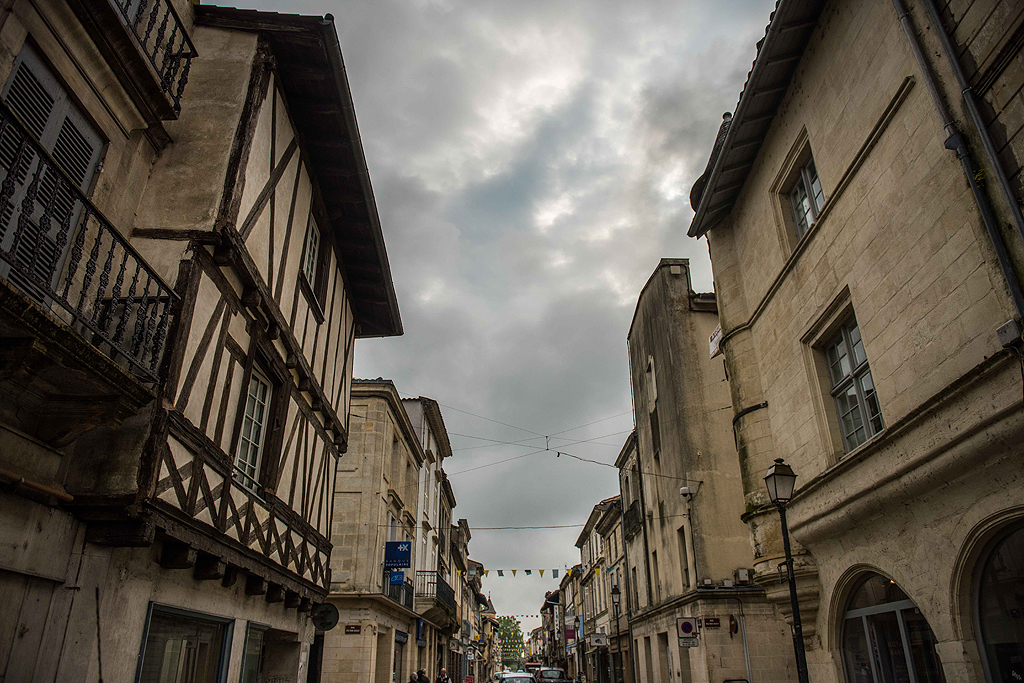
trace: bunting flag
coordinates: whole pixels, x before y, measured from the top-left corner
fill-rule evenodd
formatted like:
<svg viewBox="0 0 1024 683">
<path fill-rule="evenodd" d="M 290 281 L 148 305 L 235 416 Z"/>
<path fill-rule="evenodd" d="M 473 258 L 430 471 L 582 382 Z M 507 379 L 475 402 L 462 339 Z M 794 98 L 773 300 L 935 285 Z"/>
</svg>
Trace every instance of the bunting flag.
<svg viewBox="0 0 1024 683">
<path fill-rule="evenodd" d="M 498 577 L 503 577 L 504 575 L 504 570 L 497 570 Z"/>
<path fill-rule="evenodd" d="M 532 575 L 532 571 L 528 569 L 526 571 L 525 569 L 525 574 L 528 576 Z"/>
<path fill-rule="evenodd" d="M 468 572 L 470 576 L 474 576 L 477 574 L 476 570 L 472 569 L 470 570 L 468 570 Z"/>
<path fill-rule="evenodd" d="M 513 577 L 517 576 L 516 575 L 517 570 L 513 569 L 512 572 Z"/>
<path fill-rule="evenodd" d="M 595 576 L 599 576 L 601 571 L 601 569 L 600 567 L 596 567 L 595 570 Z"/>
<path fill-rule="evenodd" d="M 552 572 L 552 578 L 557 579 L 559 575 L 559 570 L 557 569 L 553 569 Z"/>
<path fill-rule="evenodd" d="M 543 577 L 545 569 L 540 569 L 539 572 L 540 576 Z"/>
<path fill-rule="evenodd" d="M 484 577 L 487 577 L 488 575 L 490 570 L 484 570 L 483 573 Z"/>
</svg>

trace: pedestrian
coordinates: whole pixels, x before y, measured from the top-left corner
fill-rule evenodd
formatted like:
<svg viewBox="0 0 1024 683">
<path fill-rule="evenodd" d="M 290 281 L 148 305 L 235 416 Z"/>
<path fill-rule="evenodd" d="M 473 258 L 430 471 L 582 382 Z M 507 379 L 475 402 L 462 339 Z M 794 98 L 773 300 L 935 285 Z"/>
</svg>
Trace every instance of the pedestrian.
<svg viewBox="0 0 1024 683">
<path fill-rule="evenodd" d="M 430 683 L 430 681 L 426 674 L 425 669 L 420 669 L 417 673 L 417 683 Z"/>
<path fill-rule="evenodd" d="M 418 683 L 418 677 L 416 673 L 411 673 L 409 679 L 409 683 Z"/>
<path fill-rule="evenodd" d="M 451 679 L 448 676 L 445 668 L 441 668 L 438 676 L 435 683 L 451 683 Z"/>
</svg>

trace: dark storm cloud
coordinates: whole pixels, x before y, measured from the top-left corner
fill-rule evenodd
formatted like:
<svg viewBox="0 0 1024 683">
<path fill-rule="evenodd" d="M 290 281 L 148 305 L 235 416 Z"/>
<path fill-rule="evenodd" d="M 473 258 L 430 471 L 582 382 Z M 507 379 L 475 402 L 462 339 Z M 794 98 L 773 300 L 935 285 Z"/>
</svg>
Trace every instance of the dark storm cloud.
<svg viewBox="0 0 1024 683">
<path fill-rule="evenodd" d="M 380 0 L 353 2 L 306 0 L 287 5 L 264 0 L 266 10 L 335 15 L 407 334 L 402 338 L 360 341 L 356 356 L 356 376 L 392 378 L 401 392 L 439 399 L 450 432 L 507 441 L 529 440 L 516 447 L 453 435 L 454 456 L 448 464 L 458 502 L 455 514 L 476 526 L 571 524 L 585 520 L 595 502 L 617 492 L 615 469 L 554 456 L 558 449 L 611 464 L 632 425 L 625 338 L 637 295 L 661 256 L 690 257 L 696 289 L 712 289 L 706 244 L 684 237 L 691 216 L 688 189 L 704 167 L 723 112 L 733 108 L 773 5 L 772 0 L 721 2 L 669 0 L 624 3 L 618 0 Z M 490 568 L 552 568 L 575 564 L 577 528 L 537 531 L 477 531 L 470 552 Z M 484 582 L 500 611 L 534 614 L 554 580 L 490 575 Z M 538 434 L 551 434 L 610 416 L 618 417 L 552 437 L 550 451 L 472 471 L 464 471 L 545 447 Z M 523 427 L 525 431 L 482 420 L 453 407 Z"/>
</svg>

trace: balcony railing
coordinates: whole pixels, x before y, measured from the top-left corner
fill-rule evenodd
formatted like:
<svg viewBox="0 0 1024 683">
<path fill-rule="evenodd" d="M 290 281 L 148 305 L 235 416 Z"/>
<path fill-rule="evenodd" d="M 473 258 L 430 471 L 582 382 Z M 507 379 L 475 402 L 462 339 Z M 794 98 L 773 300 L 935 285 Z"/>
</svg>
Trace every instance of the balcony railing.
<svg viewBox="0 0 1024 683">
<path fill-rule="evenodd" d="M 435 598 L 450 608 L 453 612 L 457 611 L 454 591 L 441 575 L 437 572 L 433 571 L 416 571 L 416 595 Z"/>
<path fill-rule="evenodd" d="M 121 19 L 134 36 L 139 46 L 158 76 L 161 88 L 165 94 L 172 102 L 175 113 L 180 112 L 180 101 L 188 78 L 191 60 L 198 54 L 170 0 L 109 0 L 117 9 Z"/>
<path fill-rule="evenodd" d="M 626 538 L 630 538 L 640 529 L 641 520 L 638 501 L 634 501 L 625 512 L 623 518 L 624 534 Z"/>
<path fill-rule="evenodd" d="M 410 610 L 414 610 L 414 587 L 412 582 L 407 579 L 401 584 L 392 585 L 390 571 L 385 570 L 383 576 L 383 593 L 392 600 L 404 606 Z"/>
<path fill-rule="evenodd" d="M 45 150 L 4 103 L 0 100 L 0 277 L 15 286 L 115 361 L 146 382 L 157 382 L 165 343 L 177 298 L 172 290 L 80 190 L 79 186 Z"/>
</svg>

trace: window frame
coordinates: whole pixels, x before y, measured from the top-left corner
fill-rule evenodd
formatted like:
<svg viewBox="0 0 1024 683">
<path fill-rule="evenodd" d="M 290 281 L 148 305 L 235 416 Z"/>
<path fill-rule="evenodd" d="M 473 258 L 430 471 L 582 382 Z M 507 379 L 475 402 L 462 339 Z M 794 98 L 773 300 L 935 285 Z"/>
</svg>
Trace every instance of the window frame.
<svg viewBox="0 0 1024 683">
<path fill-rule="evenodd" d="M 828 201 L 811 147 L 806 128 L 802 128 L 797 135 L 772 184 L 769 192 L 774 213 L 780 242 L 791 251 L 795 251 L 797 247 L 812 230 L 824 217 L 824 210 Z M 802 231 L 793 202 L 794 191 L 802 185 L 811 200 L 812 210 L 812 219 Z M 817 186 L 820 191 L 820 203 L 816 198 L 819 193 L 814 192 L 814 183 L 806 173 L 809 167 L 813 167 L 817 178 Z"/>
<path fill-rule="evenodd" d="M 232 478 L 240 487 L 261 498 L 276 492 L 276 479 L 280 464 L 284 426 L 287 416 L 287 409 L 290 398 L 290 374 L 274 356 L 268 342 L 255 334 L 250 339 L 250 348 L 246 359 L 241 386 L 241 394 L 238 398 L 228 462 Z M 271 392 L 267 414 L 268 420 L 253 489 L 242 484 L 236 474 L 238 454 L 250 382 L 254 369 L 269 381 Z"/>
<path fill-rule="evenodd" d="M 323 323 L 325 316 L 328 254 L 332 248 L 326 231 L 321 227 L 321 223 L 316 215 L 316 211 L 311 210 L 307 222 L 307 226 L 303 238 L 302 254 L 297 277 L 299 285 L 318 324 Z M 308 271 L 310 264 L 309 256 L 310 238 L 313 233 L 317 235 L 316 253 L 311 266 L 314 270 L 311 281 Z"/>
<path fill-rule="evenodd" d="M 138 683 L 141 679 L 146 658 L 146 651 L 154 613 L 223 625 L 224 630 L 222 636 L 223 640 L 221 651 L 218 678 L 218 683 L 226 683 L 231 659 L 231 649 L 235 620 L 230 617 L 205 613 L 156 602 L 150 601 L 147 608 L 147 612 L 139 652 L 134 681 Z"/>
<path fill-rule="evenodd" d="M 809 154 L 809 159 L 799 169 L 787 194 L 789 200 L 791 215 L 797 242 L 816 224 L 821 210 L 824 204 L 824 195 L 821 185 L 820 177 L 817 171 L 813 156 Z M 803 199 L 807 199 L 807 207 L 810 211 L 804 211 L 797 201 L 797 191 L 802 191 Z M 820 205 L 818 200 L 819 194 L 821 198 Z M 815 182 L 817 186 L 817 192 L 815 188 Z M 801 225 L 805 223 L 801 231 Z"/>
<path fill-rule="evenodd" d="M 845 454 L 851 453 L 870 441 L 885 429 L 885 423 L 859 326 L 854 315 L 844 319 L 837 330 L 822 345 L 821 350 L 824 355 L 830 392 L 838 420 L 839 431 Z M 859 430 L 855 429 L 849 434 L 845 433 L 844 420 L 845 413 L 841 412 L 840 397 L 847 394 L 852 387 L 861 419 L 861 426 L 864 430 L 864 438 L 855 444 L 850 437 Z M 850 368 L 844 375 L 836 380 L 832 371 L 833 362 L 829 359 L 829 352 L 840 345 L 844 346 Z M 865 377 L 871 382 L 872 388 L 870 393 L 878 410 L 876 414 L 869 413 L 869 397 L 862 384 Z M 864 358 L 858 362 L 855 350 L 859 343 Z M 857 341 L 853 341 L 852 333 L 856 329 Z M 876 428 L 874 424 L 876 415 L 879 424 Z"/>
</svg>

